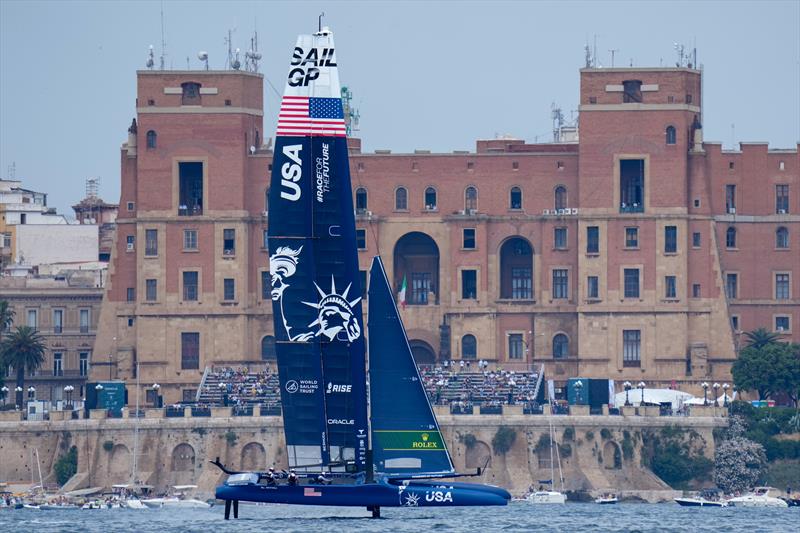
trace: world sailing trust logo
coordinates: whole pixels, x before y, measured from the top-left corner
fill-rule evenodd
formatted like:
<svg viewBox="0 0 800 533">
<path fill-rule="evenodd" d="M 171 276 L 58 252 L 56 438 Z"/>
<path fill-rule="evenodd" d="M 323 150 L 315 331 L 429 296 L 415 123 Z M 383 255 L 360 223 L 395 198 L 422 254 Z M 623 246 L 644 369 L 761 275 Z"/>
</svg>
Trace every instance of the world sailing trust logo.
<svg viewBox="0 0 800 533">
<path fill-rule="evenodd" d="M 319 302 L 300 302 L 317 310 L 317 318 L 305 327 L 297 327 L 287 322 L 283 306 L 295 304 L 285 298 L 286 289 L 290 287 L 288 280 L 297 272 L 302 246 L 295 250 L 289 247 L 279 247 L 270 258 L 270 270 L 272 287 L 271 300 L 279 302 L 283 324 L 289 339 L 293 341 L 307 341 L 322 335 L 332 341 L 336 339 L 352 342 L 361 337 L 361 328 L 352 308 L 361 300 L 361 296 L 350 302 L 348 297 L 352 284 L 349 284 L 340 295 L 337 291 L 333 276 L 331 276 L 330 292 L 326 293 L 315 283 L 320 298 Z M 340 332 L 344 334 L 346 338 L 339 337 Z"/>
</svg>

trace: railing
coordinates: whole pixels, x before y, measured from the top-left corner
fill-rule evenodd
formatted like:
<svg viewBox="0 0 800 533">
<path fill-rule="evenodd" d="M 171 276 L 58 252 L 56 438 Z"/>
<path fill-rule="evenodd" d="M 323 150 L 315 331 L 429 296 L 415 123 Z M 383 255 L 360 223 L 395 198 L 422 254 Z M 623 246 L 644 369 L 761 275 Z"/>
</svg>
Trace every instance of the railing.
<svg viewBox="0 0 800 533">
<path fill-rule="evenodd" d="M 201 381 L 196 393 L 195 401 L 198 402 L 200 401 L 201 394 L 205 387 L 206 381 L 208 376 L 210 372 L 210 366 L 205 366 Z"/>
<path fill-rule="evenodd" d="M 263 405 L 262 403 L 260 411 L 261 416 L 281 416 L 282 412 L 281 406 L 273 405 Z"/>
<path fill-rule="evenodd" d="M 206 406 L 192 406 L 191 411 L 192 417 L 211 417 L 211 408 Z"/>
<path fill-rule="evenodd" d="M 184 417 L 185 413 L 184 409 L 181 405 L 180 407 L 168 406 L 165 410 L 165 417 Z"/>
<path fill-rule="evenodd" d="M 238 406 L 238 405 L 233 407 L 233 416 L 253 416 L 253 405 L 244 405 Z M 262 409 L 262 415 L 263 413 L 263 407 Z"/>
<path fill-rule="evenodd" d="M 469 404 L 470 405 L 465 405 L 451 404 L 450 409 L 450 413 L 456 415 L 470 415 L 474 414 L 474 409 L 473 405 Z"/>
<path fill-rule="evenodd" d="M 523 405 L 523 414 L 532 415 L 542 415 L 544 411 L 543 406 L 538 404 L 534 402 L 535 403 L 527 403 Z"/>
<path fill-rule="evenodd" d="M 502 405 L 480 405 L 480 414 L 485 415 L 483 414 L 497 415 L 495 414 L 503 415 L 503 409 Z"/>
</svg>

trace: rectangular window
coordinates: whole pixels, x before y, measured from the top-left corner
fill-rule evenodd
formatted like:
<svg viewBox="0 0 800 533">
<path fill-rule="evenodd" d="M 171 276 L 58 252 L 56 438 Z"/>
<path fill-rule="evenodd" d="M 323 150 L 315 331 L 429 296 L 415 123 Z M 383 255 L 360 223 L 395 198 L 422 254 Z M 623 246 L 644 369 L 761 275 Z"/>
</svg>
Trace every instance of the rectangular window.
<svg viewBox="0 0 800 533">
<path fill-rule="evenodd" d="M 135 203 L 133 202 L 127 202 L 126 206 L 128 211 L 134 211 L 135 207 Z"/>
<path fill-rule="evenodd" d="M 263 249 L 268 251 L 269 249 L 269 243 L 268 230 L 264 229 L 262 233 L 262 247 Z"/>
<path fill-rule="evenodd" d="M 194 402 L 197 397 L 197 389 L 187 389 L 182 389 L 182 401 L 187 403 Z"/>
<path fill-rule="evenodd" d="M 620 160 L 620 213 L 633 213 L 644 212 L 644 207 L 643 203 L 644 195 L 644 159 Z"/>
<path fill-rule="evenodd" d="M 461 270 L 462 281 L 461 298 L 464 299 L 477 299 L 477 270 Z"/>
<path fill-rule="evenodd" d="M 63 332 L 63 321 L 64 311 L 61 309 L 54 309 L 53 312 L 53 333 L 59 334 Z"/>
<path fill-rule="evenodd" d="M 668 254 L 672 254 L 677 253 L 677 226 L 665 226 L 665 245 L 664 252 Z"/>
<path fill-rule="evenodd" d="M 38 329 L 38 310 L 34 309 L 28 309 L 27 312 L 27 326 L 33 329 Z"/>
<path fill-rule="evenodd" d="M 266 301 L 271 299 L 271 286 L 270 271 L 261 271 L 261 294 L 262 300 Z"/>
<path fill-rule="evenodd" d="M 126 300 L 129 302 L 135 302 L 136 299 L 135 294 L 135 288 L 129 286 L 126 290 Z"/>
<path fill-rule="evenodd" d="M 153 302 L 157 301 L 157 279 L 146 279 L 146 301 Z"/>
<path fill-rule="evenodd" d="M 776 187 L 776 213 L 781 214 L 787 214 L 789 211 L 789 184 L 777 184 Z"/>
<path fill-rule="evenodd" d="M 184 237 L 183 246 L 184 250 L 197 250 L 198 248 L 197 230 L 191 229 L 184 229 Z"/>
<path fill-rule="evenodd" d="M 360 270 L 359 272 L 361 288 L 361 298 L 366 300 L 368 293 L 368 272 L 364 270 Z"/>
<path fill-rule="evenodd" d="M 83 377 L 88 376 L 89 372 L 89 352 L 79 352 L 79 374 Z"/>
<path fill-rule="evenodd" d="M 779 273 L 775 275 L 775 299 L 790 299 L 790 277 L 788 273 Z"/>
<path fill-rule="evenodd" d="M 562 250 L 567 248 L 567 227 L 555 227 L 554 230 L 554 248 Z"/>
<path fill-rule="evenodd" d="M 700 298 L 701 296 L 701 285 L 699 284 L 693 284 L 692 287 L 692 297 L 695 298 Z"/>
<path fill-rule="evenodd" d="M 512 268 L 511 270 L 512 280 L 512 291 L 511 295 L 512 299 L 533 299 L 532 286 L 532 277 L 530 268 Z"/>
<path fill-rule="evenodd" d="M 594 299 L 599 299 L 599 280 L 598 276 L 587 276 L 587 298 Z"/>
<path fill-rule="evenodd" d="M 638 248 L 638 227 L 625 227 L 625 248 Z"/>
<path fill-rule="evenodd" d="M 366 250 L 367 246 L 366 245 L 366 229 L 356 229 L 356 242 L 358 250 Z"/>
<path fill-rule="evenodd" d="M 198 301 L 198 280 L 199 276 L 197 271 L 185 271 L 183 274 L 183 301 Z"/>
<path fill-rule="evenodd" d="M 789 316 L 775 316 L 775 330 L 778 332 L 786 332 L 790 331 L 790 320 Z"/>
<path fill-rule="evenodd" d="M 193 216 L 202 215 L 204 202 L 203 193 L 203 162 L 179 162 L 179 199 L 178 214 L 181 216 Z"/>
<path fill-rule="evenodd" d="M 127 235 L 129 236 L 126 236 L 126 251 L 130 252 L 135 250 L 135 236 L 131 235 Z"/>
<path fill-rule="evenodd" d="M 568 269 L 554 269 L 552 273 L 553 295 L 553 299 L 564 299 L 568 298 Z"/>
<path fill-rule="evenodd" d="M 57 352 L 53 354 L 53 376 L 60 377 L 58 376 L 63 376 L 63 353 Z"/>
<path fill-rule="evenodd" d="M 199 369 L 199 348 L 200 334 L 197 332 L 183 332 L 181 335 L 181 369 Z"/>
<path fill-rule="evenodd" d="M 640 330 L 623 330 L 623 367 L 641 367 L 641 334 Z"/>
<path fill-rule="evenodd" d="M 155 229 L 145 229 L 145 256 L 157 256 L 158 252 L 158 231 Z"/>
<path fill-rule="evenodd" d="M 587 244 L 586 253 L 593 254 L 599 253 L 599 226 L 587 226 Z"/>
<path fill-rule="evenodd" d="M 726 212 L 730 214 L 735 214 L 736 210 L 736 185 L 732 184 L 728 184 L 726 187 Z"/>
<path fill-rule="evenodd" d="M 699 232 L 693 232 L 692 237 L 692 246 L 695 248 L 699 248 L 701 245 L 701 233 Z"/>
<path fill-rule="evenodd" d="M 462 234 L 462 249 L 476 249 L 476 230 L 473 228 L 464 228 Z"/>
<path fill-rule="evenodd" d="M 90 325 L 90 309 L 80 309 L 79 313 L 79 317 L 80 333 L 88 333 Z"/>
<path fill-rule="evenodd" d="M 523 335 L 520 333 L 512 333 L 508 335 L 508 347 L 509 359 L 519 360 L 523 359 L 524 354 L 523 345 Z"/>
<path fill-rule="evenodd" d="M 411 277 L 411 297 L 408 303 L 415 305 L 427 305 L 429 302 L 429 293 L 431 289 L 431 277 L 430 273 L 426 272 L 421 273 L 417 272 L 412 272 Z"/>
<path fill-rule="evenodd" d="M 223 255 L 230 256 L 235 255 L 235 229 L 229 229 L 223 229 Z"/>
<path fill-rule="evenodd" d="M 736 299 L 738 296 L 738 274 L 734 273 L 726 273 L 726 294 L 727 298 L 732 299 Z"/>
<path fill-rule="evenodd" d="M 669 299 L 673 299 L 677 298 L 676 281 L 676 276 L 665 276 L 665 298 Z"/>
<path fill-rule="evenodd" d="M 224 291 L 223 298 L 226 301 L 231 301 L 235 300 L 235 280 L 232 278 L 225 278 L 223 281 L 223 287 Z"/>
<path fill-rule="evenodd" d="M 624 269 L 624 298 L 638 298 L 640 294 L 639 285 L 639 269 Z"/>
<path fill-rule="evenodd" d="M 739 316 L 737 315 L 732 315 L 731 318 L 731 326 L 734 331 L 738 331 L 740 330 L 739 323 Z"/>
</svg>

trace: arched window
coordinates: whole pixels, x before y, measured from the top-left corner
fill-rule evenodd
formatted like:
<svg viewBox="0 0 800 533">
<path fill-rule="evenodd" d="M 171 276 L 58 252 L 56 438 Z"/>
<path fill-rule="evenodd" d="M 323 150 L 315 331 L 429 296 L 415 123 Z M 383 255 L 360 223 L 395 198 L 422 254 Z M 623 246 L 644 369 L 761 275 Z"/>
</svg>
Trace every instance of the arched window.
<svg viewBox="0 0 800 533">
<path fill-rule="evenodd" d="M 776 231 L 776 248 L 784 249 L 789 248 L 789 233 L 787 227 L 779 227 Z"/>
<path fill-rule="evenodd" d="M 554 192 L 554 206 L 556 210 L 563 209 L 567 208 L 567 189 L 563 186 L 557 186 Z"/>
<path fill-rule="evenodd" d="M 726 232 L 726 248 L 737 248 L 737 233 L 735 227 L 729 227 Z"/>
<path fill-rule="evenodd" d="M 408 210 L 408 192 L 406 188 L 402 187 L 398 187 L 395 192 L 395 210 Z"/>
<path fill-rule="evenodd" d="M 146 149 L 153 149 L 157 148 L 157 133 L 153 130 L 149 130 L 146 134 Z"/>
<path fill-rule="evenodd" d="M 676 144 L 676 131 L 675 127 L 670 125 L 665 129 L 666 143 L 668 145 L 672 145 Z"/>
<path fill-rule="evenodd" d="M 425 189 L 424 199 L 425 205 L 425 209 L 430 210 L 437 210 L 437 191 L 433 187 L 429 187 Z"/>
<path fill-rule="evenodd" d="M 261 343 L 261 356 L 262 360 L 274 360 L 277 358 L 276 349 L 276 345 L 275 336 L 268 335 L 263 337 Z"/>
<path fill-rule="evenodd" d="M 510 203 L 509 205 L 510 209 L 522 209 L 522 192 L 520 187 L 511 187 L 510 194 Z"/>
<path fill-rule="evenodd" d="M 200 105 L 201 103 L 200 89 L 201 85 L 195 82 L 186 82 L 181 84 L 182 90 L 182 105 Z"/>
<path fill-rule="evenodd" d="M 477 344 L 476 337 L 471 334 L 467 334 L 462 337 L 462 348 L 461 359 L 471 359 L 473 360 L 477 358 Z"/>
<path fill-rule="evenodd" d="M 359 187 L 356 191 L 355 195 L 356 213 L 364 213 L 368 208 L 367 195 L 367 191 L 364 187 Z"/>
<path fill-rule="evenodd" d="M 468 186 L 465 191 L 465 210 L 469 212 L 470 210 L 474 211 L 477 210 L 477 205 L 478 193 L 477 189 L 473 186 Z"/>
<path fill-rule="evenodd" d="M 553 337 L 553 357 L 557 359 L 564 358 L 568 356 L 569 352 L 569 342 L 567 337 L 565 334 L 559 333 Z"/>
</svg>

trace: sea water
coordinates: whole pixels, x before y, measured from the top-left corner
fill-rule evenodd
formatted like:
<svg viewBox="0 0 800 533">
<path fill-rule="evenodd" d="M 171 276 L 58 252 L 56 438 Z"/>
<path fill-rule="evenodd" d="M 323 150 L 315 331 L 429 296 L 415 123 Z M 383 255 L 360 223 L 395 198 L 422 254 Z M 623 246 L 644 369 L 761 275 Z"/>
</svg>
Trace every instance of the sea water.
<svg viewBox="0 0 800 533">
<path fill-rule="evenodd" d="M 795 532 L 800 530 L 800 508 L 695 508 L 681 507 L 676 504 L 632 504 L 602 505 L 592 504 L 534 505 L 515 501 L 506 507 L 460 508 L 383 508 L 381 519 L 371 519 L 365 510 L 360 509 L 274 505 L 240 505 L 240 519 L 225 522 L 223 505 L 208 509 L 158 509 L 137 510 L 117 509 L 93 510 L 0 510 L 0 532 L 96 532 L 100 533 L 133 532 L 202 532 L 207 533 L 252 532 L 305 533 L 333 531 L 337 533 L 399 532 L 422 533 L 441 531 L 489 532 L 554 531 L 578 532 L 587 531 L 670 531 L 757 532 L 766 531 Z"/>
</svg>

